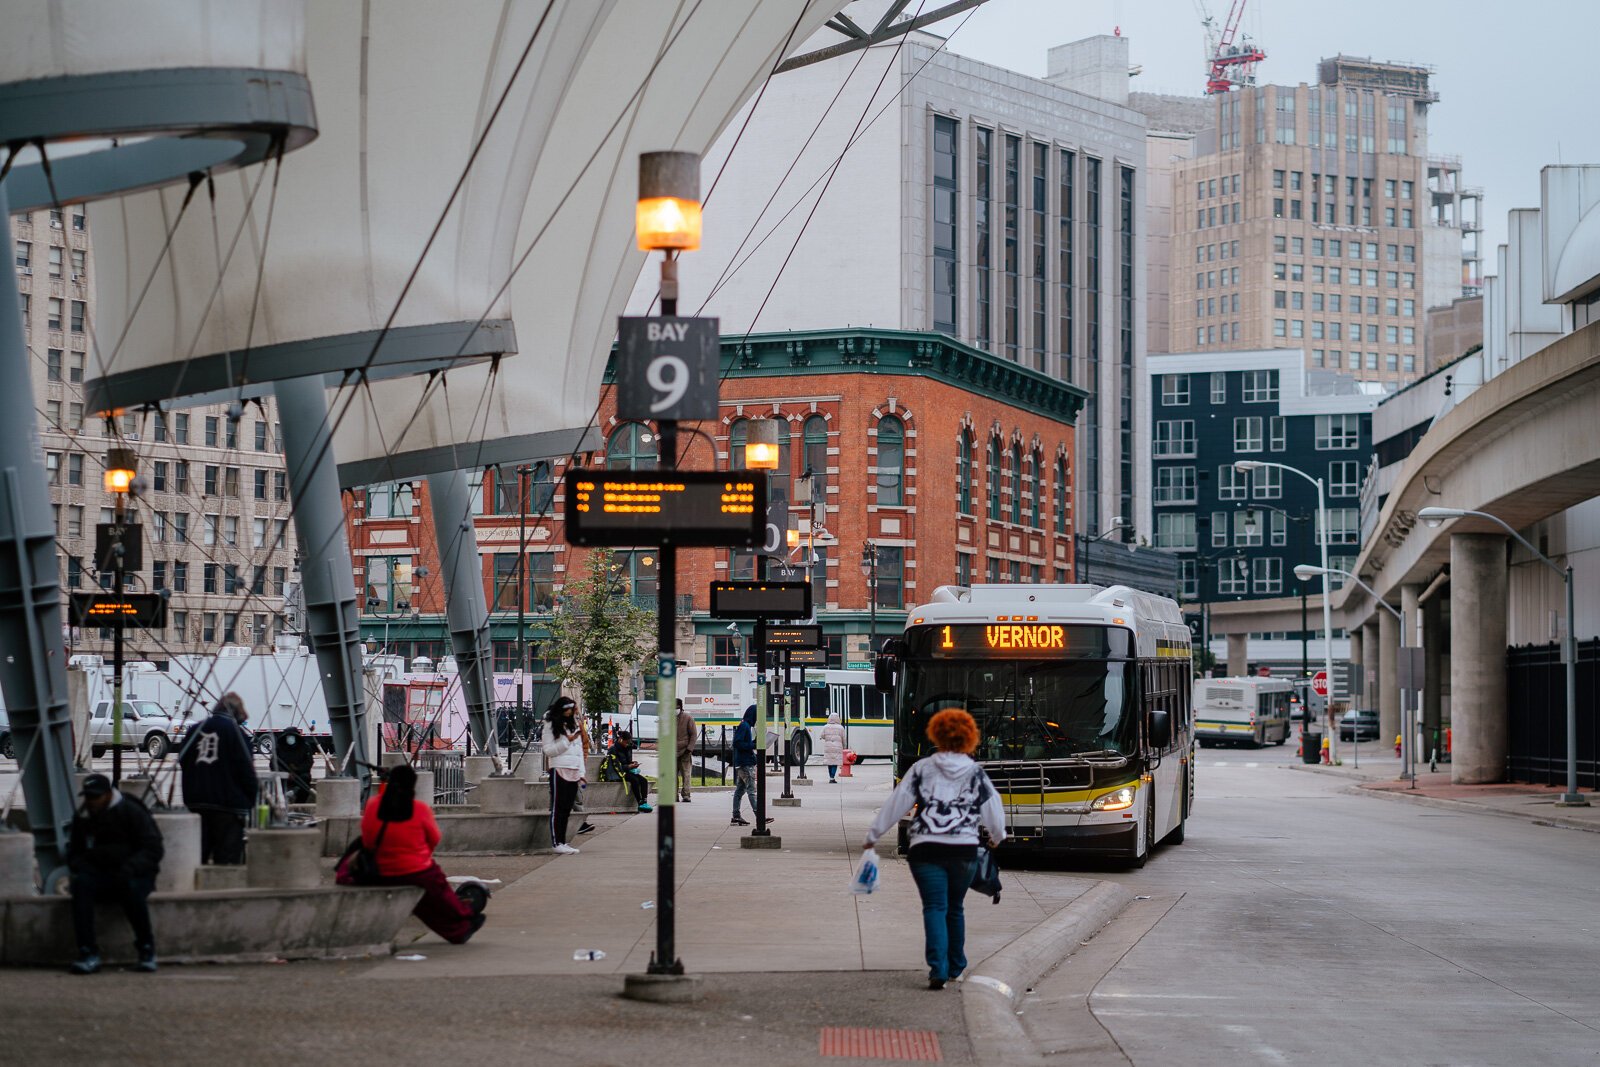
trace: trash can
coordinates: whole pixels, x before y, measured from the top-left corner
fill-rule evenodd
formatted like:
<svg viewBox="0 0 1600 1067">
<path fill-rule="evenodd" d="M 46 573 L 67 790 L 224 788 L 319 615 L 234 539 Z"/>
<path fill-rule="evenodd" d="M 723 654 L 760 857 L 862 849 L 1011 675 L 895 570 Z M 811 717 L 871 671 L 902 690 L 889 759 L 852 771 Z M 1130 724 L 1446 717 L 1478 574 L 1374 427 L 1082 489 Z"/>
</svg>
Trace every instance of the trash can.
<svg viewBox="0 0 1600 1067">
<path fill-rule="evenodd" d="M 270 763 L 272 771 L 287 772 L 285 791 L 289 803 L 307 803 L 314 797 L 311 783 L 314 760 L 314 742 L 303 735 L 297 728 L 291 727 L 276 736 Z"/>
<path fill-rule="evenodd" d="M 1321 747 L 1323 734 L 1319 731 L 1308 731 L 1302 733 L 1302 763 L 1307 764 L 1319 764 L 1321 760 Z"/>
</svg>

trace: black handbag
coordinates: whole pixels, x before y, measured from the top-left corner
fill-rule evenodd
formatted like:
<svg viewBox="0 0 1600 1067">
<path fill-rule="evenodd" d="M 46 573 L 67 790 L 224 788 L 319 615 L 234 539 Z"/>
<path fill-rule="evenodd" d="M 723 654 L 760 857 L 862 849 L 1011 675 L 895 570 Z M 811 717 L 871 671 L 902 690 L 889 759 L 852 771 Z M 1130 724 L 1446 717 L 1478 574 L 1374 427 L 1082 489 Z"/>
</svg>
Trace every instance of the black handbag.
<svg viewBox="0 0 1600 1067">
<path fill-rule="evenodd" d="M 374 845 L 371 849 L 365 848 L 361 834 L 356 837 L 347 848 L 336 866 L 336 884 L 343 885 L 369 886 L 379 884 L 382 878 L 379 870 L 377 856 L 387 829 L 388 820 L 380 820 L 380 830 Z"/>
<path fill-rule="evenodd" d="M 998 905 L 1003 887 L 1000 879 L 998 866 L 991 849 L 980 846 L 971 888 L 974 892 L 991 897 L 993 902 Z"/>
</svg>

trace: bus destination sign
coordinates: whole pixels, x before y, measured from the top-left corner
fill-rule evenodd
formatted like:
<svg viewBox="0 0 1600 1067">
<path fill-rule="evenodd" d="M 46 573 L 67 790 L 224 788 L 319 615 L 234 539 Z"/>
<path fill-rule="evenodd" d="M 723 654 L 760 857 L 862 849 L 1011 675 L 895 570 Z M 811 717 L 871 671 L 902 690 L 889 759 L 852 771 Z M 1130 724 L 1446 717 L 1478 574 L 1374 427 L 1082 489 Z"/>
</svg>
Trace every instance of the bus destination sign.
<svg viewBox="0 0 1600 1067">
<path fill-rule="evenodd" d="M 565 517 L 567 541 L 575 545 L 617 547 L 650 546 L 755 548 L 762 543 L 768 490 L 765 471 L 716 472 L 712 471 L 568 470 L 565 479 Z"/>
<path fill-rule="evenodd" d="M 718 619 L 804 620 L 812 615 L 812 591 L 810 582 L 748 581 L 713 581 L 710 587 L 710 617 Z"/>
<path fill-rule="evenodd" d="M 912 643 L 914 651 L 935 658 L 990 659 L 1045 659 L 1103 657 L 1110 654 L 1111 630 L 1102 626 L 1028 622 L 1006 623 L 989 623 L 937 625 L 921 628 Z"/>
</svg>

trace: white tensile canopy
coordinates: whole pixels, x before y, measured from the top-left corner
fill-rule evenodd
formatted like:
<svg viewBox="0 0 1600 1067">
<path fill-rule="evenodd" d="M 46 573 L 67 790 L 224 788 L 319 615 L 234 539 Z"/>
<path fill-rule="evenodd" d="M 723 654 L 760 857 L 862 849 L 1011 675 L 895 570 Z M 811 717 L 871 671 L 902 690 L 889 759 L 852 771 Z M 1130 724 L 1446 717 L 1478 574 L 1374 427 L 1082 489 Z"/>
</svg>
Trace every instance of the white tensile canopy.
<svg viewBox="0 0 1600 1067">
<path fill-rule="evenodd" d="M 359 485 L 441 471 L 515 462 L 595 447 L 592 424 L 601 379 L 620 315 L 645 260 L 632 241 L 638 155 L 667 149 L 703 153 L 781 59 L 807 39 L 839 6 L 836 0 L 799 4 L 777 0 L 708 0 L 698 4 L 620 2 L 598 28 L 589 59 L 576 70 L 538 163 L 517 243 L 518 255 L 532 249 L 511 284 L 512 310 L 522 354 L 495 367 L 480 365 L 451 370 L 442 383 L 415 377 L 348 387 L 329 406 L 335 413 L 352 401 L 335 439 L 342 485 Z M 714 226 L 714 199 L 706 219 Z"/>
<path fill-rule="evenodd" d="M 218 177 L 214 188 L 170 188 L 109 201 L 89 209 L 99 257 L 96 350 L 91 356 L 90 403 L 95 408 L 252 395 L 274 380 L 370 368 L 375 376 L 515 351 L 508 294 L 502 292 L 534 165 L 575 70 L 588 58 L 595 28 L 612 12 L 613 0 L 439 4 L 429 0 L 387 0 L 380 4 L 325 0 L 307 9 L 307 62 L 321 135 L 311 146 L 281 161 Z"/>
</svg>

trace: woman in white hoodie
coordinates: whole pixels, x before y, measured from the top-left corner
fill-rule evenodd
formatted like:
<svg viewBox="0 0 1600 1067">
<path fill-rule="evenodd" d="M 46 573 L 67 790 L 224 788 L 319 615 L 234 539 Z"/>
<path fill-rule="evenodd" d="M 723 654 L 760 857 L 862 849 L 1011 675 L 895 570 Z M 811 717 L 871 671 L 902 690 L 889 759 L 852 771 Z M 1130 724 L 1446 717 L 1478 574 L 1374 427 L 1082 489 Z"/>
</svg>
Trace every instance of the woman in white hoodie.
<svg viewBox="0 0 1600 1067">
<path fill-rule="evenodd" d="M 542 752 L 546 762 L 550 787 L 551 835 L 554 851 L 560 854 L 576 854 L 579 850 L 567 844 L 567 825 L 586 771 L 582 729 L 577 720 L 575 701 L 567 697 L 558 697 L 547 711 L 542 740 Z"/>
<path fill-rule="evenodd" d="M 938 990 L 965 971 L 963 898 L 973 882 L 980 843 L 979 828 L 986 830 L 988 847 L 994 848 L 1006 838 L 1003 804 L 983 768 L 969 754 L 976 749 L 980 734 L 972 717 L 962 709 L 945 709 L 930 718 L 926 734 L 939 751 L 914 763 L 869 827 L 863 849 L 871 848 L 908 813 L 912 814 L 907 858 L 923 904 L 926 961 L 929 967 L 929 990 Z"/>
</svg>

